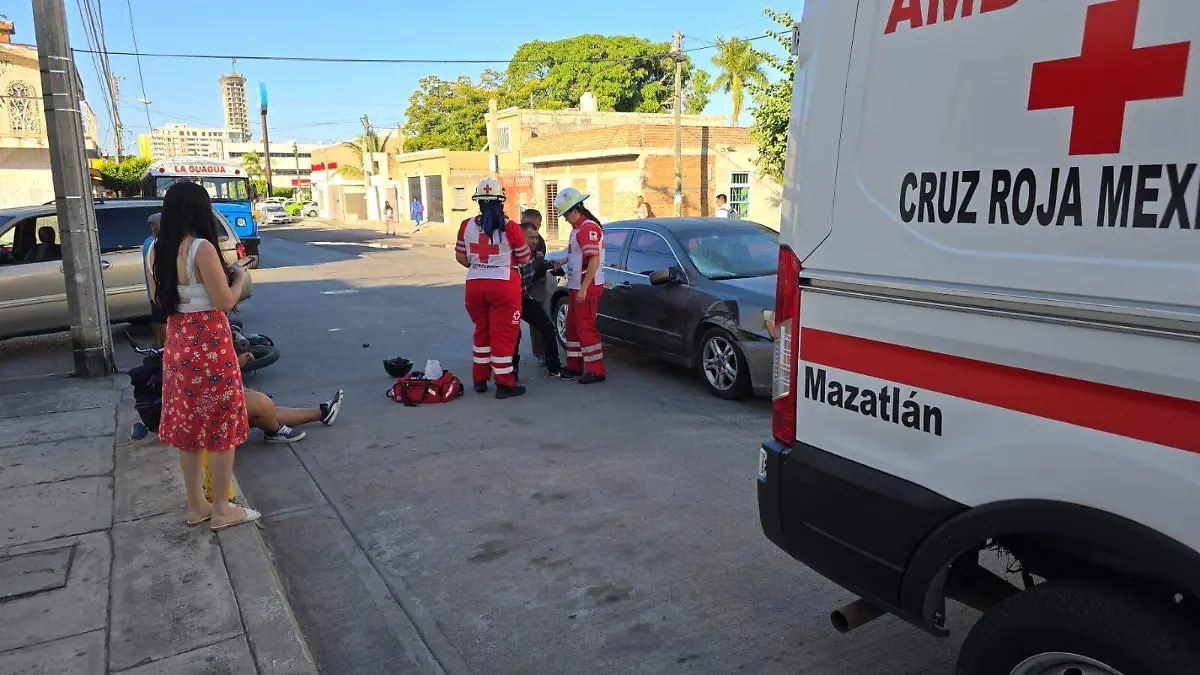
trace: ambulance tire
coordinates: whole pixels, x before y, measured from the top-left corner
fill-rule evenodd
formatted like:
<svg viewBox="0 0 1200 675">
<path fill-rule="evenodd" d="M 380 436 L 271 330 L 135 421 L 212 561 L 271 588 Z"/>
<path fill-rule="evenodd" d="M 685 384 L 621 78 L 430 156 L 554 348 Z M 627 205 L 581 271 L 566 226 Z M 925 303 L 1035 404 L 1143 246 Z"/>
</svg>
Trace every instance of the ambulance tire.
<svg viewBox="0 0 1200 675">
<path fill-rule="evenodd" d="M 977 622 L 963 643 L 957 666 L 957 675 L 1026 675 L 1037 673 L 1115 673 L 1147 675 L 1200 675 L 1200 648 L 1196 639 L 1200 632 L 1196 617 L 1175 606 L 1168 592 L 1157 598 L 1152 593 L 1102 579 L 1072 579 L 1043 583 L 998 603 Z"/>
<path fill-rule="evenodd" d="M 702 336 L 699 342 L 699 370 L 702 378 L 712 394 L 719 398 L 727 400 L 740 400 L 752 395 L 752 383 L 746 358 L 737 345 L 736 341 L 730 333 L 718 327 L 710 327 Z M 715 362 L 717 368 L 726 363 L 734 368 L 735 375 L 732 381 L 721 377 L 710 362 Z"/>
</svg>

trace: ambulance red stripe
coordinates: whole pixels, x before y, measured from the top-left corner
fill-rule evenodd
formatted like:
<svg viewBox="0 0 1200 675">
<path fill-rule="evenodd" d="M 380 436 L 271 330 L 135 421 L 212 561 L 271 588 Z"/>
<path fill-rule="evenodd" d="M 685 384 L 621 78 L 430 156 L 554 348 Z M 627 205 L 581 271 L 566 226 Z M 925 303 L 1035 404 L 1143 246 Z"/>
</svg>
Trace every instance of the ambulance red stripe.
<svg viewBox="0 0 1200 675">
<path fill-rule="evenodd" d="M 1200 402 L 941 353 L 812 328 L 802 328 L 799 357 L 805 361 L 1041 417 L 1200 454 Z"/>
</svg>

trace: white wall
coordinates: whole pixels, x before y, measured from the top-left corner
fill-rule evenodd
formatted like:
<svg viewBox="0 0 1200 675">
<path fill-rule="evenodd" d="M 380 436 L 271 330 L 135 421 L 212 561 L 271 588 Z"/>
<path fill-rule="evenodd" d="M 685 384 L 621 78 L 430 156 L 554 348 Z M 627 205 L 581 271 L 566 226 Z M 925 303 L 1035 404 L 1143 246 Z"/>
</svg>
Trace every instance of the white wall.
<svg viewBox="0 0 1200 675">
<path fill-rule="evenodd" d="M 50 166 L 49 150 L 41 148 L 0 148 L 0 208 L 35 205 L 41 204 L 54 199 L 53 181 Z"/>
</svg>

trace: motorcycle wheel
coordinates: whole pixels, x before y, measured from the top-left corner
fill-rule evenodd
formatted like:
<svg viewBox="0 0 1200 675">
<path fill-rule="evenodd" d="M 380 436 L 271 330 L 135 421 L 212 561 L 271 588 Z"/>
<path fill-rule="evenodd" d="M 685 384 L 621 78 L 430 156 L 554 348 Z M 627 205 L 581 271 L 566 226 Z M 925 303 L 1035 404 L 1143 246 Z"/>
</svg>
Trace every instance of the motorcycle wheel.
<svg viewBox="0 0 1200 675">
<path fill-rule="evenodd" d="M 262 345 L 255 345 L 244 351 L 251 353 L 255 358 L 240 369 L 244 373 L 252 372 L 266 367 L 276 362 L 281 357 L 281 352 L 276 348 L 272 346 Z"/>
</svg>

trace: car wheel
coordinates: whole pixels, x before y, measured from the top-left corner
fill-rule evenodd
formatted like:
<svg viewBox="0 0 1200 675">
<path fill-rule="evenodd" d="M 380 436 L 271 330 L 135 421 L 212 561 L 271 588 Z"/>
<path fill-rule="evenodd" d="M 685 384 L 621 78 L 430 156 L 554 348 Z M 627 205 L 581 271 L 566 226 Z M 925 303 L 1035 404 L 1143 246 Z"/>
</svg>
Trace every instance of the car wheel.
<svg viewBox="0 0 1200 675">
<path fill-rule="evenodd" d="M 1102 580 L 1062 580 L 1037 585 L 997 604 L 977 622 L 964 642 L 958 662 L 957 675 L 1034 675 L 1053 674 L 1104 675 L 1169 675 L 1193 671 L 1185 665 L 1200 662 L 1200 651 L 1194 642 L 1198 622 L 1174 606 L 1168 593 L 1158 600 L 1147 591 L 1139 591 Z"/>
<path fill-rule="evenodd" d="M 712 394 L 722 399 L 735 400 L 746 398 L 752 392 L 752 385 L 746 360 L 731 334 L 721 328 L 711 328 L 703 336 L 700 342 L 700 371 Z"/>
<path fill-rule="evenodd" d="M 553 306 L 554 312 L 553 314 L 555 326 L 555 332 L 560 345 L 565 348 L 567 343 L 566 334 L 568 307 L 568 295 L 562 295 L 555 301 Z"/>
</svg>

